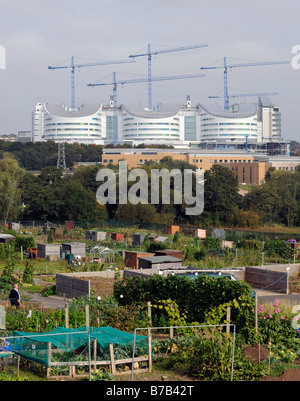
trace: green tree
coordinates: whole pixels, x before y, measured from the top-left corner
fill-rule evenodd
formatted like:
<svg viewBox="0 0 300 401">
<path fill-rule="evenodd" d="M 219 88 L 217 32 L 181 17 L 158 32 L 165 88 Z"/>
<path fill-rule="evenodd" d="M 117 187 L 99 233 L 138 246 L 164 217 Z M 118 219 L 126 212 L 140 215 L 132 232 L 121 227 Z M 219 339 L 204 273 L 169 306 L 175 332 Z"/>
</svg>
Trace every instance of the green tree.
<svg viewBox="0 0 300 401">
<path fill-rule="evenodd" d="M 20 168 L 18 162 L 12 156 L 7 153 L 4 153 L 2 159 L 0 159 L 0 219 L 3 220 L 12 219 L 17 217 L 20 211 L 21 203 L 21 185 L 25 172 L 24 170 Z"/>
<path fill-rule="evenodd" d="M 204 197 L 205 203 L 204 210 L 207 212 L 211 212 L 217 214 L 221 220 L 226 221 L 226 217 L 229 213 L 233 213 L 235 206 L 239 205 L 241 201 L 241 197 L 238 193 L 238 182 L 231 171 L 226 167 L 219 165 L 214 165 L 211 169 L 205 172 L 205 188 Z"/>
</svg>

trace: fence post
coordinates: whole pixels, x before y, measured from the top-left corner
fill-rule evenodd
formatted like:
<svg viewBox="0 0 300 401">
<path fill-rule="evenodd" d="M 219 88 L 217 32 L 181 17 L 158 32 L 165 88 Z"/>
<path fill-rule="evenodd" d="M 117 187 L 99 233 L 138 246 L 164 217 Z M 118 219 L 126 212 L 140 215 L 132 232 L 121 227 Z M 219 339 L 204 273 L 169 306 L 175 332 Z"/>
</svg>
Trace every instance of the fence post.
<svg viewBox="0 0 300 401">
<path fill-rule="evenodd" d="M 257 335 L 258 332 L 258 296 L 256 291 L 255 293 L 255 331 Z"/>
<path fill-rule="evenodd" d="M 68 304 L 67 302 L 65 309 L 65 327 L 68 328 L 69 328 L 69 311 Z"/>
<path fill-rule="evenodd" d="M 95 338 L 94 341 L 94 371 L 96 371 L 97 365 L 96 366 L 97 358 L 97 338 Z"/>
<path fill-rule="evenodd" d="M 51 366 L 50 368 L 51 362 L 51 358 L 52 348 L 52 344 L 50 341 L 48 344 L 48 360 L 47 373 L 46 371 L 47 379 L 50 375 L 50 374 Z"/>
<path fill-rule="evenodd" d="M 86 305 L 86 326 L 88 329 L 90 321 L 89 316 L 89 305 Z"/>
<path fill-rule="evenodd" d="M 148 336 L 148 367 L 149 373 L 152 373 L 152 340 L 151 336 L 152 335 Z"/>
<path fill-rule="evenodd" d="M 116 368 L 115 364 L 114 353 L 113 345 L 111 342 L 109 345 L 110 352 L 111 366 L 111 372 L 114 376 L 116 373 Z M 133 365 L 132 368 L 133 370 Z"/>
<path fill-rule="evenodd" d="M 152 318 L 151 303 L 149 300 L 147 303 L 148 308 L 147 312 L 149 319 L 149 324 L 151 328 L 152 325 Z M 151 336 L 151 330 L 149 327 L 148 332 L 148 336 Z"/>
<path fill-rule="evenodd" d="M 229 307 L 227 307 L 227 311 L 226 326 L 226 332 L 228 336 L 230 333 L 230 328 L 231 312 L 231 308 Z"/>
</svg>

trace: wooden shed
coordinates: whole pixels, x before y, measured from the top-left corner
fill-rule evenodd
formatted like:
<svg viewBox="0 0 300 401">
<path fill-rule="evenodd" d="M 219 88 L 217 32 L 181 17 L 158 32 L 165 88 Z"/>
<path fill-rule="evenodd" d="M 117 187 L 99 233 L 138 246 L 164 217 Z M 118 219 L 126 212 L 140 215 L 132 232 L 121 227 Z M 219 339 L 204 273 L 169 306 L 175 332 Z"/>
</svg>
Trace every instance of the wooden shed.
<svg viewBox="0 0 300 401">
<path fill-rule="evenodd" d="M 122 233 L 111 233 L 111 239 L 114 241 L 124 242 L 124 234 Z"/>
<path fill-rule="evenodd" d="M 166 227 L 166 232 L 164 232 L 168 235 L 174 235 L 175 233 L 180 231 L 180 227 L 178 226 L 173 225 L 169 225 L 167 226 Z"/>
<path fill-rule="evenodd" d="M 197 228 L 197 229 L 194 230 L 193 235 L 195 238 L 199 238 L 204 239 L 206 238 L 206 230 Z"/>
<path fill-rule="evenodd" d="M 155 255 L 152 253 L 143 252 L 133 251 L 127 251 L 126 249 L 125 254 L 125 267 L 134 269 L 138 269 L 139 267 L 139 258 L 142 257 L 150 257 Z"/>
</svg>

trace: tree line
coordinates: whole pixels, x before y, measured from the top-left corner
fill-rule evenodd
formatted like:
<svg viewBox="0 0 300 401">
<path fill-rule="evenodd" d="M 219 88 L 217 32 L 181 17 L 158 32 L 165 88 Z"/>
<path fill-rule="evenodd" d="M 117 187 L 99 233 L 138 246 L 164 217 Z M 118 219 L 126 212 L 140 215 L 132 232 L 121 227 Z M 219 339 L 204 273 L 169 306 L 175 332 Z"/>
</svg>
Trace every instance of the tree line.
<svg viewBox="0 0 300 401">
<path fill-rule="evenodd" d="M 112 204 L 100 205 L 96 199 L 96 193 L 100 184 L 97 180 L 97 174 L 101 168 L 100 164 L 89 166 L 81 166 L 66 174 L 52 165 L 43 167 L 38 175 L 26 171 L 23 164 L 14 153 L 5 152 L 0 148 L 2 153 L 0 157 L 0 220 L 36 220 L 63 221 L 68 220 L 93 222 L 110 219 L 136 222 L 140 223 L 145 222 L 167 224 L 176 224 L 195 225 L 209 227 L 215 226 L 246 227 L 252 228 L 259 225 L 272 223 L 288 226 L 300 226 L 300 167 L 293 172 L 280 170 L 274 172 L 271 168 L 266 175 L 264 184 L 250 187 L 248 193 L 244 196 L 240 195 L 238 183 L 233 173 L 225 167 L 220 165 L 214 165 L 211 170 L 204 172 L 205 183 L 204 188 L 204 212 L 198 215 L 188 217 L 185 213 L 186 204 L 175 204 L 172 195 L 174 191 L 174 183 L 171 179 L 171 196 L 169 205 L 160 203 L 156 205 L 148 204 Z M 173 160 L 169 157 L 165 157 L 159 164 L 151 161 L 140 167 L 144 169 L 149 177 L 153 168 L 160 169 L 165 168 L 169 170 L 178 169 L 182 172 L 186 169 L 196 169 L 186 162 Z M 117 172 L 119 166 L 109 165 L 110 169 Z M 76 151 L 80 149 L 75 145 Z"/>
<path fill-rule="evenodd" d="M 25 143 L 19 142 L 11 142 L 0 140 L 0 157 L 3 157 L 3 153 L 10 153 L 18 162 L 19 166 L 27 170 L 40 170 L 45 167 L 57 165 L 58 145 L 52 141 L 34 143 L 30 142 Z M 68 168 L 73 167 L 75 162 L 100 162 L 101 160 L 103 146 L 99 145 L 88 145 L 76 143 L 74 144 L 67 144 L 66 142 L 65 147 L 66 163 Z"/>
</svg>

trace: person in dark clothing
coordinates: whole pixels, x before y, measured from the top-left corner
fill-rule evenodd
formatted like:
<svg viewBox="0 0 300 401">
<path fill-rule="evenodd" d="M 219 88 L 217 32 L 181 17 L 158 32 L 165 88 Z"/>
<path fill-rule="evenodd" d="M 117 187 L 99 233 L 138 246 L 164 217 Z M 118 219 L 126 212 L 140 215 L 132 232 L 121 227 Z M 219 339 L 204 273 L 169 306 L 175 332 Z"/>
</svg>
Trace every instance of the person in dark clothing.
<svg viewBox="0 0 300 401">
<path fill-rule="evenodd" d="M 14 284 L 13 287 L 13 288 L 10 292 L 9 297 L 11 304 L 12 305 L 17 307 L 22 306 L 21 304 L 21 300 L 20 295 L 18 289 L 18 284 Z"/>
</svg>

